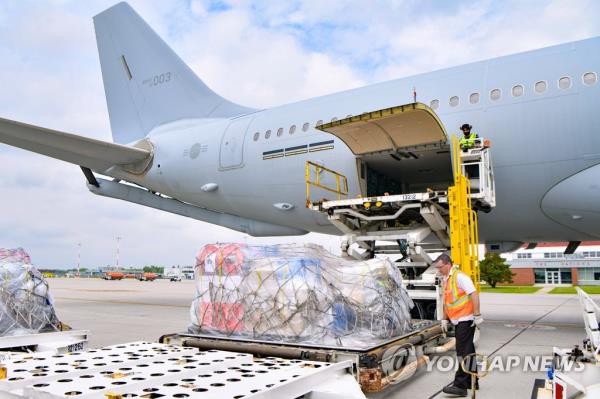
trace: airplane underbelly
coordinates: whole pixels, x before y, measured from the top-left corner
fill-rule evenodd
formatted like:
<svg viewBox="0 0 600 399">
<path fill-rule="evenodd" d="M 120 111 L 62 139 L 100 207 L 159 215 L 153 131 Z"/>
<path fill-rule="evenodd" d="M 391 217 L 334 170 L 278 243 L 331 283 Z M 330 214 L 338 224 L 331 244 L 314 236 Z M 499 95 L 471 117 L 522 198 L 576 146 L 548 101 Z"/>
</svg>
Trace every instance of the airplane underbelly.
<svg viewBox="0 0 600 399">
<path fill-rule="evenodd" d="M 543 212 L 550 218 L 560 224 L 582 233 L 598 238 L 600 238 L 600 163 L 573 175 L 563 180 L 548 191 L 542 200 L 541 205 Z"/>
</svg>

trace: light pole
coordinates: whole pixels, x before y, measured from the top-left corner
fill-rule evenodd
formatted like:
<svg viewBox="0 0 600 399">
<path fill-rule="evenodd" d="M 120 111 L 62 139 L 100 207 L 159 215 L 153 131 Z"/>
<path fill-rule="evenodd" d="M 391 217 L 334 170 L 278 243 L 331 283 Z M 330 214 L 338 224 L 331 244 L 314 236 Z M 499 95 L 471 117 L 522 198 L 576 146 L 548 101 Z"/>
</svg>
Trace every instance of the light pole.
<svg viewBox="0 0 600 399">
<path fill-rule="evenodd" d="M 116 265 L 117 271 L 119 268 L 119 258 L 120 244 L 120 240 L 123 238 L 118 236 L 116 238 L 117 243 L 116 250 Z"/>
</svg>

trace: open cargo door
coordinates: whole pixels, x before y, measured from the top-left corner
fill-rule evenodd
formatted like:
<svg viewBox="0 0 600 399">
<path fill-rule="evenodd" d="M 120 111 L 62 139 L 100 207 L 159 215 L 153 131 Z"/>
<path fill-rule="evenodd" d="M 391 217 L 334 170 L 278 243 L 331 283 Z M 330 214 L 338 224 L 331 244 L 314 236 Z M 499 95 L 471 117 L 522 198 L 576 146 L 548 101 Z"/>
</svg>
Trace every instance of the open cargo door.
<svg viewBox="0 0 600 399">
<path fill-rule="evenodd" d="M 448 137 L 443 125 L 433 110 L 421 102 L 404 105 L 369 112 L 324 124 L 318 125 L 317 129 L 335 135 L 347 145 L 356 156 L 362 194 L 367 196 L 380 195 L 385 193 L 398 194 L 420 192 L 428 188 L 435 189 L 446 189 L 452 181 L 452 165 Z"/>
<path fill-rule="evenodd" d="M 405 105 L 374 111 L 317 126 L 317 129 L 333 134 L 339 138 L 357 155 L 362 155 L 375 152 L 388 151 L 393 151 L 406 147 L 429 143 L 447 142 L 448 140 L 444 127 L 432 109 L 421 103 L 414 103 Z"/>
</svg>

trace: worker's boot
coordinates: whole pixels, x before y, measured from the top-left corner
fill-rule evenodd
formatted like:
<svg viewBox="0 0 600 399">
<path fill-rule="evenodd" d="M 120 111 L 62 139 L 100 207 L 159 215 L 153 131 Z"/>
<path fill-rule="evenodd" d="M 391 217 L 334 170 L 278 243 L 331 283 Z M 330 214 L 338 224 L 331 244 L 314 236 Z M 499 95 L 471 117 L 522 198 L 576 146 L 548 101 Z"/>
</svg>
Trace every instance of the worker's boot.
<svg viewBox="0 0 600 399">
<path fill-rule="evenodd" d="M 466 397 L 467 395 L 467 389 L 461 388 L 454 385 L 445 386 L 442 390 L 444 393 L 462 397 Z"/>
</svg>

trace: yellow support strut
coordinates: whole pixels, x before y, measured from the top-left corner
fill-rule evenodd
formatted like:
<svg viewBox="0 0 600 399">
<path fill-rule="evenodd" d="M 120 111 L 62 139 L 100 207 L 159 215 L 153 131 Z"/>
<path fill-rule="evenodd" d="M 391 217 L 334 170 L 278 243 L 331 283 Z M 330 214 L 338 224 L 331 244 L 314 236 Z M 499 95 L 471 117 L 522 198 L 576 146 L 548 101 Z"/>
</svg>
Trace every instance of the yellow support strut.
<svg viewBox="0 0 600 399">
<path fill-rule="evenodd" d="M 480 291 L 479 253 L 478 224 L 477 215 L 471 206 L 470 180 L 462 173 L 460 146 L 458 137 L 453 136 L 452 141 L 454 180 L 454 185 L 449 188 L 448 193 L 450 220 L 451 256 L 455 264 L 459 265 L 460 269 L 471 278 L 478 292 Z"/>
</svg>

